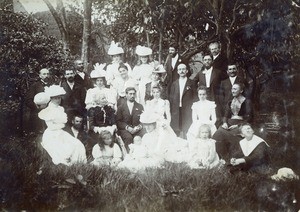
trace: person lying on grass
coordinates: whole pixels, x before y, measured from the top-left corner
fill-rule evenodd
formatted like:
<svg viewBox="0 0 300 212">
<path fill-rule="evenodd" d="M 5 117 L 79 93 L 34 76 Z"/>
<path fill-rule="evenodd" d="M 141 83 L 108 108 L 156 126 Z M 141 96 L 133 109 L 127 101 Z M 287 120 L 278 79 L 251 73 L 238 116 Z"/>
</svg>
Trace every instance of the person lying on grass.
<svg viewBox="0 0 300 212">
<path fill-rule="evenodd" d="M 94 159 L 91 163 L 98 166 L 108 165 L 109 166 L 115 166 L 119 164 L 122 160 L 123 155 L 121 149 L 119 145 L 115 143 L 113 133 L 108 129 L 103 129 L 99 128 L 98 133 L 99 134 L 98 139 L 98 143 L 93 147 L 92 151 L 92 155 Z"/>
<path fill-rule="evenodd" d="M 194 139 L 193 140 L 189 140 L 189 149 L 190 159 L 188 163 L 188 165 L 192 168 L 205 168 L 207 169 L 215 167 L 220 164 L 220 161 L 218 155 L 216 151 L 215 143 L 216 141 L 212 139 L 211 138 L 211 126 L 207 124 L 202 124 L 199 128 L 198 132 L 198 136 Z"/>
<path fill-rule="evenodd" d="M 269 145 L 261 138 L 255 135 L 254 136 L 254 131 L 249 123 L 245 123 L 240 126 L 241 135 L 244 137 L 239 143 L 235 149 L 235 151 L 232 156 L 234 156 L 230 160 L 230 166 L 235 167 L 231 170 L 257 171 L 261 172 L 268 169 L 268 149 Z"/>
</svg>

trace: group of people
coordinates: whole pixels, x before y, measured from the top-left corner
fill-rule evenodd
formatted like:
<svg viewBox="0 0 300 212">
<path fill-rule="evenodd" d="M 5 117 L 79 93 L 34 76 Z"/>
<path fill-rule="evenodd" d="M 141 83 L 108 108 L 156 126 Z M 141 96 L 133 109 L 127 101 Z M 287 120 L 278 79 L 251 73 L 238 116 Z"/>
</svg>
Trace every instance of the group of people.
<svg viewBox="0 0 300 212">
<path fill-rule="evenodd" d="M 268 144 L 262 139 L 255 135 L 253 129 L 250 124 L 253 117 L 251 98 L 253 94 L 251 82 L 235 63 L 231 63 L 222 55 L 220 44 L 216 42 L 209 45 L 210 53 L 203 56 L 203 69 L 191 78 L 192 73 L 188 65 L 179 54 L 177 46 L 172 44 L 169 48 L 169 54 L 164 65 L 160 65 L 151 60 L 152 49 L 144 46 L 137 46 L 136 50 L 139 60 L 137 64 L 133 69 L 122 60 L 123 49 L 117 44 L 112 42 L 108 51 L 113 60 L 109 65 L 96 63 L 90 74 L 83 72 L 83 63 L 79 60 L 75 61 L 75 67 L 64 71 L 64 79 L 58 84 L 50 84 L 50 74 L 48 68 L 41 69 L 39 73 L 40 80 L 33 84 L 30 88 L 26 98 L 26 103 L 30 109 L 30 125 L 34 128 L 35 132 L 43 134 L 41 144 L 50 156 L 54 164 L 60 164 L 70 165 L 78 162 L 89 163 L 96 165 L 109 165 L 134 170 L 138 170 L 150 167 L 160 167 L 164 161 L 177 162 L 185 162 L 192 168 L 211 168 L 226 164 L 234 169 L 253 170 L 263 167 L 268 164 Z"/>
</svg>

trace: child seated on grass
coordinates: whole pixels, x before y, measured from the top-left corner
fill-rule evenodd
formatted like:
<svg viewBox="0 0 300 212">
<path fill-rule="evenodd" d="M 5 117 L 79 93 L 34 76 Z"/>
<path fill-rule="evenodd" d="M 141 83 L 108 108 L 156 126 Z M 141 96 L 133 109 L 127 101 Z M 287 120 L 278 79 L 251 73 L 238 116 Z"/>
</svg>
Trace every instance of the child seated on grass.
<svg viewBox="0 0 300 212">
<path fill-rule="evenodd" d="M 188 162 L 188 165 L 192 168 L 202 168 L 209 169 L 217 166 L 221 163 L 220 162 L 218 155 L 216 151 L 215 143 L 216 141 L 212 139 L 211 138 L 211 128 L 208 124 L 204 124 L 199 127 L 199 131 L 198 136 L 194 139 L 189 141 L 189 146 L 190 158 Z"/>
<path fill-rule="evenodd" d="M 111 166 L 115 166 L 119 164 L 122 160 L 122 153 L 121 149 L 118 144 L 117 145 L 114 141 L 113 134 L 108 130 L 102 130 L 98 132 L 99 136 L 98 143 L 94 146 L 92 151 L 92 155 L 94 159 L 92 162 L 92 164 L 100 166 L 105 165 Z"/>
</svg>

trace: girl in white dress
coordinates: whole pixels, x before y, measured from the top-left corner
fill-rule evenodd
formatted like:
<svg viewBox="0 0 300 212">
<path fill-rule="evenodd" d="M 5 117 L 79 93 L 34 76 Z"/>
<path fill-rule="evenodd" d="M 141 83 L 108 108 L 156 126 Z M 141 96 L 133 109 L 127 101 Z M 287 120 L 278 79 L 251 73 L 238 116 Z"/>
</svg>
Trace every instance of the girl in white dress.
<svg viewBox="0 0 300 212">
<path fill-rule="evenodd" d="M 145 85 L 149 82 L 151 81 L 152 71 L 154 70 L 154 66 L 148 62 L 150 62 L 150 55 L 152 55 L 152 49 L 142 46 L 138 45 L 136 48 L 136 53 L 139 57 L 139 59 L 138 63 L 133 69 L 131 75 L 131 77 L 137 81 L 138 81 L 139 85 L 139 93 L 140 93 L 138 101 L 140 104 L 145 105 L 144 99 L 145 97 Z"/>
<path fill-rule="evenodd" d="M 189 140 L 189 152 L 190 158 L 188 164 L 191 168 L 202 168 L 209 169 L 217 166 L 221 163 L 220 162 L 218 155 L 216 151 L 215 143 L 216 141 L 212 139 L 211 138 L 211 129 L 209 125 L 205 124 L 204 124 L 199 127 L 199 132 L 196 138 L 192 140 Z"/>
<path fill-rule="evenodd" d="M 92 155 L 94 159 L 92 162 L 92 164 L 99 166 L 107 165 L 111 166 L 115 166 L 119 164 L 122 160 L 122 152 L 120 147 L 114 141 L 112 133 L 108 130 L 100 130 L 98 143 L 93 147 L 92 151 Z"/>
<path fill-rule="evenodd" d="M 97 64 L 93 67 L 95 68 L 91 73 L 90 75 L 92 79 L 95 88 L 91 88 L 87 90 L 86 99 L 85 98 L 86 109 L 88 110 L 93 107 L 97 107 L 97 102 L 99 102 L 99 98 L 98 100 L 100 94 L 105 94 L 105 96 L 108 102 L 108 105 L 115 109 L 116 109 L 117 95 L 116 91 L 114 89 L 110 88 L 106 88 L 106 83 L 105 76 L 106 78 L 106 73 L 103 69 L 105 65 L 105 64 Z"/>
<path fill-rule="evenodd" d="M 197 90 L 199 101 L 193 103 L 192 108 L 192 118 L 193 122 L 189 130 L 188 131 L 187 136 L 188 140 L 190 140 L 196 138 L 198 131 L 200 125 L 205 124 L 209 125 L 211 129 L 212 135 L 216 132 L 216 128 L 215 124 L 216 120 L 216 112 L 215 110 L 216 106 L 214 102 L 210 101 L 207 100 L 207 88 L 204 86 L 200 86 Z"/>
</svg>

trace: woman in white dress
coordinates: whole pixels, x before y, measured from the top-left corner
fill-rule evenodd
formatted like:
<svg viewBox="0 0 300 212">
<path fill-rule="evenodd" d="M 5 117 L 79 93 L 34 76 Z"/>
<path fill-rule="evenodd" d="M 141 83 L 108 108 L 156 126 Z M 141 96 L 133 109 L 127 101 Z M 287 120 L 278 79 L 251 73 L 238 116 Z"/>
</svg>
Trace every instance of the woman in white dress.
<svg viewBox="0 0 300 212">
<path fill-rule="evenodd" d="M 94 66 L 95 68 L 91 73 L 90 75 L 92 79 L 94 86 L 94 88 L 92 88 L 88 89 L 85 101 L 87 111 L 88 110 L 93 107 L 97 107 L 97 102 L 99 102 L 99 97 L 100 93 L 105 95 L 107 102 L 108 100 L 108 105 L 115 109 L 116 109 L 117 96 L 116 91 L 112 88 L 106 88 L 106 81 L 105 76 L 106 78 L 106 73 L 103 69 L 105 66 L 105 64 L 97 64 Z"/>
<path fill-rule="evenodd" d="M 214 102 L 210 101 L 207 100 L 207 88 L 204 86 L 200 86 L 197 90 L 199 101 L 193 103 L 192 108 L 192 118 L 193 122 L 189 130 L 188 131 L 187 136 L 188 140 L 190 140 L 196 138 L 199 131 L 199 126 L 203 124 L 206 124 L 210 126 L 212 135 L 216 132 L 216 128 L 215 124 L 216 120 L 216 112 L 215 110 L 216 106 Z"/>
<path fill-rule="evenodd" d="M 125 93 L 126 88 L 130 87 L 134 87 L 136 90 L 138 94 L 138 82 L 130 77 L 128 71 L 128 67 L 122 63 L 121 63 L 119 67 L 118 68 L 119 74 L 120 72 L 120 77 L 113 80 L 112 84 L 112 88 L 116 90 L 117 94 L 117 106 L 121 105 L 122 103 L 126 102 L 125 97 Z"/>
<path fill-rule="evenodd" d="M 111 86 L 113 81 L 117 78 L 120 78 L 120 74 L 118 70 L 120 64 L 122 63 L 126 66 L 129 73 L 130 75 L 131 73 L 131 68 L 129 64 L 123 62 L 122 56 L 124 53 L 124 52 L 123 48 L 118 46 L 118 44 L 113 41 L 112 40 L 110 47 L 108 51 L 108 56 L 109 54 L 112 58 L 112 63 L 107 66 L 106 70 L 107 74 L 106 78 L 107 82 L 108 85 Z"/>
<path fill-rule="evenodd" d="M 72 136 L 63 129 L 67 120 L 67 116 L 65 112 L 63 107 L 59 106 L 61 100 L 61 96 L 65 94 L 65 90 L 61 87 L 57 85 L 53 85 L 45 90 L 45 93 L 50 96 L 50 101 L 47 107 L 41 111 L 40 111 L 38 115 L 40 119 L 44 120 L 48 128 L 44 131 L 41 144 L 43 148 L 47 151 L 52 160 L 55 165 L 62 164 L 69 166 L 76 163 L 86 163 L 86 151 L 84 145 L 76 138 Z"/>
<path fill-rule="evenodd" d="M 133 69 L 131 75 L 131 77 L 137 81 L 138 81 L 139 85 L 139 89 L 140 93 L 138 101 L 140 104 L 145 105 L 144 99 L 145 97 L 145 85 L 149 82 L 151 81 L 152 71 L 154 70 L 154 66 L 150 63 L 150 55 L 152 55 L 152 49 L 151 49 L 147 47 L 138 45 L 136 48 L 136 53 L 139 57 L 139 60 L 137 64 Z"/>
</svg>

